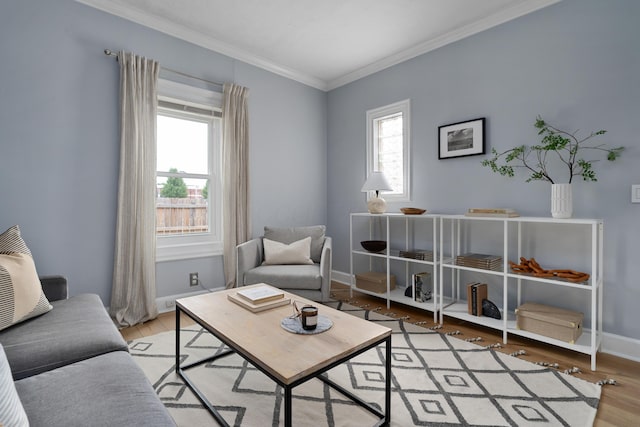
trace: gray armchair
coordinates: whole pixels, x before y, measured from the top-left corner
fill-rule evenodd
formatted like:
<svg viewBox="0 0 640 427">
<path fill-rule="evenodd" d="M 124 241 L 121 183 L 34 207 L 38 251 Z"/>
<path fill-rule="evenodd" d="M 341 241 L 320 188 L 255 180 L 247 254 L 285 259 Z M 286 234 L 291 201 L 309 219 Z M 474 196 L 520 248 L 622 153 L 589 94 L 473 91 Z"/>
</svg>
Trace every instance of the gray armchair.
<svg viewBox="0 0 640 427">
<path fill-rule="evenodd" d="M 236 275 L 237 286 L 242 286 L 259 283 L 265 283 L 312 300 L 322 302 L 329 300 L 331 281 L 332 257 L 331 253 L 332 241 L 330 237 L 325 236 L 325 226 L 311 226 L 307 227 L 278 228 L 270 227 L 265 227 L 263 236 L 246 242 L 236 247 L 236 258 L 237 262 Z M 286 244 L 290 244 L 307 237 L 311 237 L 311 259 L 314 264 L 305 264 L 263 265 L 264 255 L 263 238 Z"/>
</svg>

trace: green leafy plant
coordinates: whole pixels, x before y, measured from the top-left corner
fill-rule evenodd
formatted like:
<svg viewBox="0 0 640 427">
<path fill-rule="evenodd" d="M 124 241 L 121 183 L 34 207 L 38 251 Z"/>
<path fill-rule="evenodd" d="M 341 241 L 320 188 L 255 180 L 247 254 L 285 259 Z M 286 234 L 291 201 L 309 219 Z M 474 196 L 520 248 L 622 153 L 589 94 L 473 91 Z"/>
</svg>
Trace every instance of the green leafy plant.
<svg viewBox="0 0 640 427">
<path fill-rule="evenodd" d="M 186 198 L 188 195 L 188 190 L 183 178 L 179 177 L 169 177 L 166 183 L 161 190 L 160 195 L 161 197 L 170 198 Z M 178 170 L 175 168 L 170 168 L 169 172 L 174 173 L 178 173 Z"/>
<path fill-rule="evenodd" d="M 559 129 L 547 123 L 538 115 L 534 125 L 538 130 L 538 135 L 542 136 L 541 144 L 531 146 L 522 145 L 499 153 L 494 147 L 491 151 L 493 158 L 482 161 L 482 165 L 490 167 L 492 171 L 504 176 L 513 177 L 515 173 L 515 168 L 525 168 L 530 174 L 526 182 L 538 180 L 556 183 L 548 170 L 549 157 L 552 152 L 568 168 L 568 183 L 571 183 L 574 176 L 581 176 L 584 181 L 597 181 L 596 175 L 591 164 L 599 160 L 587 160 L 580 156 L 587 151 L 601 151 L 606 153 L 606 160 L 615 161 L 622 153 L 625 147 L 608 148 L 603 144 L 590 145 L 593 138 L 603 135 L 607 132 L 603 130 L 592 132 L 587 136 L 582 138 L 577 137 L 578 131 L 571 133 Z"/>
</svg>

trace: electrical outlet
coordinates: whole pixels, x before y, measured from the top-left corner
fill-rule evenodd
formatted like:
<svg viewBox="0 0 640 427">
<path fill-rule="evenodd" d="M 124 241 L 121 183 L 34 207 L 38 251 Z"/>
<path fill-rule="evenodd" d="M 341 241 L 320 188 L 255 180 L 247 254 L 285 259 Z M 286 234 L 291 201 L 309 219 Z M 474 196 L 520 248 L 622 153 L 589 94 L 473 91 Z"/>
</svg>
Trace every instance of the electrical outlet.
<svg viewBox="0 0 640 427">
<path fill-rule="evenodd" d="M 632 192 L 631 199 L 631 203 L 640 203 L 640 185 L 632 185 Z"/>
<path fill-rule="evenodd" d="M 196 272 L 192 272 L 194 273 L 189 273 L 189 282 L 191 287 L 198 286 L 199 282 L 198 273 Z"/>
<path fill-rule="evenodd" d="M 175 301 L 173 300 L 169 300 L 171 301 L 166 301 L 165 304 L 166 308 L 171 308 L 175 307 Z"/>
</svg>

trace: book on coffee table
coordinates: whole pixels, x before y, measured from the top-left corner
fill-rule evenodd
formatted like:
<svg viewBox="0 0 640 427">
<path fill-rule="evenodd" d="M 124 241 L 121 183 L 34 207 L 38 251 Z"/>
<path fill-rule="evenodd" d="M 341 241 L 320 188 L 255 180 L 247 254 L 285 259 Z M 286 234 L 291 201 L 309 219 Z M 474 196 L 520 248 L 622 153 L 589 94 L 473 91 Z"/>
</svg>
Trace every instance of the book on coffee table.
<svg viewBox="0 0 640 427">
<path fill-rule="evenodd" d="M 238 293 L 234 294 L 227 294 L 227 299 L 237 304 L 254 313 L 265 311 L 270 309 L 290 304 L 291 299 L 282 297 L 277 299 L 255 304 L 239 296 Z"/>
<path fill-rule="evenodd" d="M 272 287 L 267 285 L 263 285 L 246 289 L 242 289 L 237 292 L 237 295 L 243 298 L 247 301 L 253 304 L 259 304 L 275 300 L 284 298 L 284 292 Z"/>
</svg>

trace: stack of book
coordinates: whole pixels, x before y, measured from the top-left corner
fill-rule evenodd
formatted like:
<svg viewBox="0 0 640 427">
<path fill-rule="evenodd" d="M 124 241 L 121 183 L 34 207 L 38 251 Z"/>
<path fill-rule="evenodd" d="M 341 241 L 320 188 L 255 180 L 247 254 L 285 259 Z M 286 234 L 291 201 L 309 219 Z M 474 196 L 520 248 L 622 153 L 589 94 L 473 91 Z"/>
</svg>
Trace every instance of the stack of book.
<svg viewBox="0 0 640 427">
<path fill-rule="evenodd" d="M 285 298 L 284 292 L 271 286 L 265 284 L 240 290 L 235 293 L 228 294 L 228 299 L 237 304 L 255 313 L 281 306 L 286 305 L 290 303 L 290 298 Z"/>
<path fill-rule="evenodd" d="M 518 217 L 520 216 L 514 209 L 498 208 L 470 208 L 464 216 L 489 217 Z"/>
<path fill-rule="evenodd" d="M 473 253 L 466 253 L 460 255 L 456 257 L 456 265 L 458 265 L 475 268 L 491 270 L 501 270 L 503 263 L 502 256 Z"/>
<path fill-rule="evenodd" d="M 402 257 L 426 261 L 433 261 L 433 252 L 428 250 L 422 250 L 418 249 L 413 251 L 409 251 L 399 250 L 399 256 Z"/>
</svg>

